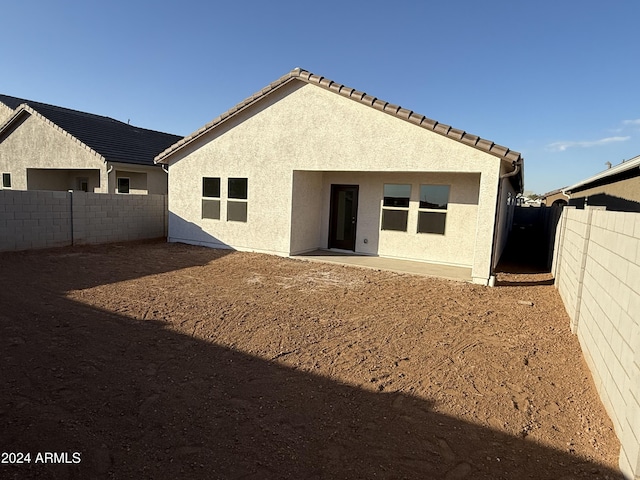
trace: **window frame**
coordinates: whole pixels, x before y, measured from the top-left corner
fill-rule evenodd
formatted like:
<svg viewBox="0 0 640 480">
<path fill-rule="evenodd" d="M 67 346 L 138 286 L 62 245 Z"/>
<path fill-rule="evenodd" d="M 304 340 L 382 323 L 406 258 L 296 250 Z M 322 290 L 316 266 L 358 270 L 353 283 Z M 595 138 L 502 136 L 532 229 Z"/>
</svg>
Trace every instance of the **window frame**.
<svg viewBox="0 0 640 480">
<path fill-rule="evenodd" d="M 248 223 L 248 177 L 228 177 L 227 182 L 227 199 L 226 212 L 227 216 L 226 220 L 229 222 Z M 240 180 L 244 180 L 244 196 L 240 196 L 232 195 L 232 189 L 231 182 Z M 236 212 L 231 213 L 233 208 L 244 204 L 243 218 L 231 218 Z"/>
<path fill-rule="evenodd" d="M 421 234 L 444 235 L 446 234 L 446 221 L 448 213 L 448 206 L 450 202 L 451 192 L 451 185 L 447 184 L 420 184 L 420 199 L 418 205 L 418 211 L 416 229 L 416 233 Z M 432 187 L 447 187 L 447 199 L 444 207 L 422 207 L 423 186 L 424 188 Z M 421 230 L 421 218 L 424 216 L 420 214 L 433 214 L 442 215 L 444 219 L 441 230 L 435 231 Z"/>
<path fill-rule="evenodd" d="M 381 211 L 380 226 L 380 230 L 383 231 L 408 232 L 408 223 L 411 200 L 411 193 L 413 186 L 412 184 L 402 183 L 383 183 L 383 195 Z M 404 212 L 404 229 L 385 227 L 385 212 Z M 396 197 L 385 195 L 386 186 L 393 187 L 408 187 L 408 196 Z M 404 205 L 399 206 L 387 204 L 387 198 L 406 199 L 406 206 Z"/>
<path fill-rule="evenodd" d="M 4 189 L 12 189 L 12 184 L 11 173 L 9 172 L 3 172 L 2 175 L 2 181 L 1 188 Z M 8 182 L 4 181 L 8 179 Z"/>
<path fill-rule="evenodd" d="M 221 220 L 221 177 L 202 177 L 201 202 L 201 219 L 214 220 Z M 216 189 L 214 185 L 214 190 L 213 195 L 207 195 L 207 190 L 205 184 L 207 180 L 217 180 L 217 197 L 215 194 Z M 217 204 L 217 217 L 213 216 L 205 216 L 205 205 L 214 205 Z"/>
</svg>

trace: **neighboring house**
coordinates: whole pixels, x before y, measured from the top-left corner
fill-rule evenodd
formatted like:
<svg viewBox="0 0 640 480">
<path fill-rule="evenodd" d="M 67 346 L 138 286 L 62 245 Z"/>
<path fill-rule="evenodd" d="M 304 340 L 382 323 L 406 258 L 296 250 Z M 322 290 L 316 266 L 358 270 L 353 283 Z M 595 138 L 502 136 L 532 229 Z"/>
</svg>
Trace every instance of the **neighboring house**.
<svg viewBox="0 0 640 480">
<path fill-rule="evenodd" d="M 182 137 L 136 127 L 110 118 L 4 95 L 0 95 L 0 172 L 2 176 L 0 187 L 21 190 L 77 190 L 108 193 L 167 194 L 167 173 L 152 161 L 154 157 Z"/>
<path fill-rule="evenodd" d="M 562 191 L 570 196 L 569 204 L 583 209 L 585 205 L 596 206 L 605 206 L 607 210 L 633 212 L 640 212 L 640 156 L 637 156 L 567 188 Z"/>
<path fill-rule="evenodd" d="M 487 285 L 507 238 L 512 209 L 507 207 L 524 185 L 521 154 L 327 79 L 296 68 L 157 156 L 156 162 L 169 165 L 169 241 L 290 256 L 320 249 L 335 249 L 348 252 L 468 267 L 472 281 Z"/>
<path fill-rule="evenodd" d="M 543 204 L 548 207 L 555 206 L 564 206 L 568 204 L 569 199 L 569 195 L 565 194 L 563 187 L 546 193 L 542 195 L 541 199 Z"/>
</svg>

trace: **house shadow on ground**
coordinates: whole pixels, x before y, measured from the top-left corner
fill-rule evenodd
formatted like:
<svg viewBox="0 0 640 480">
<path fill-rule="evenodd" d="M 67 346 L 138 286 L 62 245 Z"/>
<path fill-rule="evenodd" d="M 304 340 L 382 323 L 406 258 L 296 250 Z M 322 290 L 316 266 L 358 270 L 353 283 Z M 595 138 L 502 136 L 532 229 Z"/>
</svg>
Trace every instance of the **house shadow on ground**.
<svg viewBox="0 0 640 480">
<path fill-rule="evenodd" d="M 31 464 L 0 465 L 1 478 L 103 479 L 112 478 L 193 479 L 411 479 L 620 478 L 616 472 L 561 451 L 438 413 L 430 401 L 403 394 L 368 391 L 172 331 L 165 322 L 133 319 L 125 315 L 98 309 L 65 297 L 65 292 L 193 266 L 184 262 L 180 245 L 170 250 L 170 256 L 132 257 L 132 264 L 109 268 L 106 258 L 115 246 L 62 250 L 44 265 L 34 253 L 0 255 L 3 273 L 0 279 L 0 325 L 2 390 L 0 394 L 0 426 L 2 451 L 32 452 Z M 51 465 L 33 463 L 37 452 L 80 452 L 81 462 Z M 220 251 L 202 249 L 200 260 L 205 263 L 220 258 Z M 83 275 L 84 266 L 92 269 L 92 275 Z"/>
</svg>

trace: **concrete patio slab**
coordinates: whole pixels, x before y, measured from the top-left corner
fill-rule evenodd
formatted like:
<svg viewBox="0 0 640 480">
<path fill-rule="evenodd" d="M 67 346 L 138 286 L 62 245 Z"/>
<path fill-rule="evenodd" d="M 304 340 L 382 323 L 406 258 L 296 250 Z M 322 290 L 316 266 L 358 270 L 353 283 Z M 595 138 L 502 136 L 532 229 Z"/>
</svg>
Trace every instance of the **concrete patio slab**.
<svg viewBox="0 0 640 480">
<path fill-rule="evenodd" d="M 349 252 L 345 252 L 330 250 L 318 250 L 308 253 L 292 256 L 293 258 L 311 261 L 334 263 L 395 272 L 442 278 L 452 280 L 470 282 L 472 281 L 471 272 L 471 268 L 462 267 L 399 259 L 375 256 L 363 255 L 356 254 Z"/>
</svg>

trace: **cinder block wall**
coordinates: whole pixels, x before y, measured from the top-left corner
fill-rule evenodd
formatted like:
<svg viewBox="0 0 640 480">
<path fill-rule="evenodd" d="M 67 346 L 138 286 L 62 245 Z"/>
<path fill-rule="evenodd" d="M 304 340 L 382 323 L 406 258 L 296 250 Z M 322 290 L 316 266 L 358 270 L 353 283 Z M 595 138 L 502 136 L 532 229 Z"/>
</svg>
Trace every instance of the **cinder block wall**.
<svg viewBox="0 0 640 480">
<path fill-rule="evenodd" d="M 63 246 L 71 244 L 71 223 L 70 194 L 66 192 L 0 190 L 0 251 L 22 250 Z"/>
<path fill-rule="evenodd" d="M 165 226 L 166 197 L 162 195 L 136 195 L 96 194 L 81 192 L 73 192 L 73 244 L 94 244 L 162 237 L 166 235 Z"/>
<path fill-rule="evenodd" d="M 0 251 L 22 250 L 84 244 L 94 244 L 155 238 L 166 236 L 167 220 L 167 200 L 165 195 L 122 195 L 76 192 L 24 191 L 0 190 Z"/>
<path fill-rule="evenodd" d="M 599 207 L 589 207 L 584 210 L 565 208 L 558 230 L 553 266 L 556 284 L 571 320 L 572 331 L 577 334 L 586 360 L 589 365 L 602 400 L 612 420 L 621 443 L 620 466 L 626 478 L 640 479 L 640 213 L 608 212 Z"/>
</svg>

